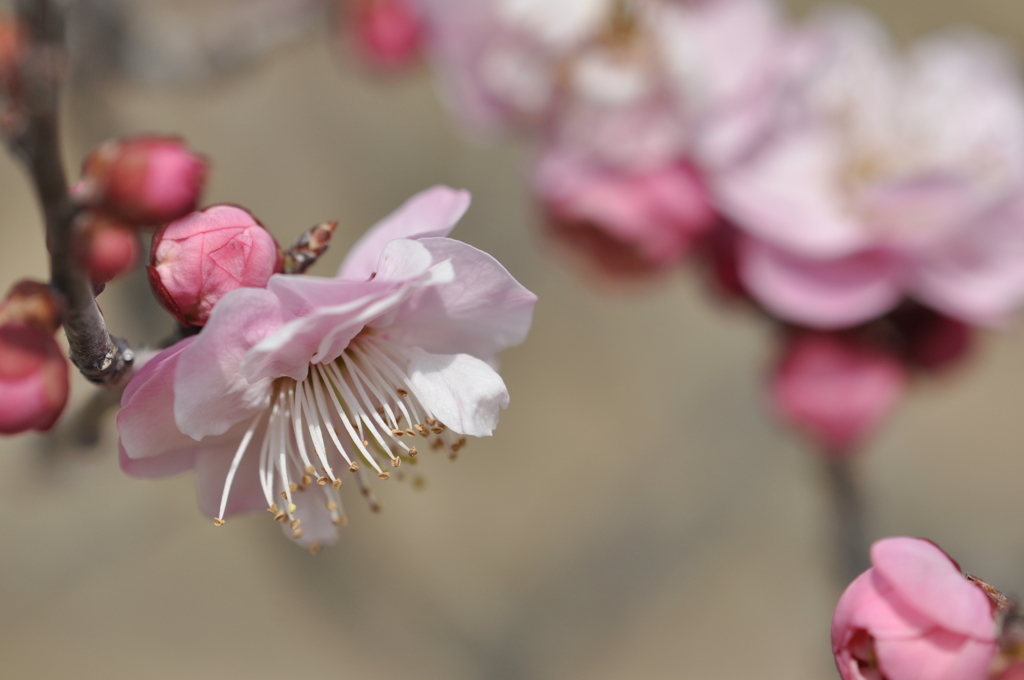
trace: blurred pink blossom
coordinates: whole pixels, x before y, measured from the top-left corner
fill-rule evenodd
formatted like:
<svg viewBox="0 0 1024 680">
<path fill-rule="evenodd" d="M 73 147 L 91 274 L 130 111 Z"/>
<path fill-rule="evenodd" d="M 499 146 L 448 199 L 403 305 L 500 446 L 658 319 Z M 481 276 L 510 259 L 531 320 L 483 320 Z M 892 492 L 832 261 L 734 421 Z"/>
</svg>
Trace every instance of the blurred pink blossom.
<svg viewBox="0 0 1024 680">
<path fill-rule="evenodd" d="M 229 205 L 217 205 L 187 216 L 163 227 L 154 235 L 150 265 L 147 269 L 151 284 L 158 301 L 184 325 L 203 326 L 217 302 L 230 291 L 244 287 L 265 288 L 272 274 L 281 271 L 282 254 L 273 236 L 249 213 L 241 208 Z"/>
<path fill-rule="evenodd" d="M 68 361 L 54 338 L 54 333 L 60 325 L 61 304 L 46 284 L 25 280 L 16 283 L 0 306 L 0 434 L 14 434 L 30 430 L 45 431 L 51 428 L 63 411 L 69 394 L 69 374 Z"/>
<path fill-rule="evenodd" d="M 882 315 L 909 296 L 948 315 L 972 323 L 991 323 L 1008 314 L 1024 298 L 1024 100 L 1012 62 L 999 48 L 981 36 L 965 33 L 942 35 L 917 42 L 903 55 L 868 17 L 849 9 L 820 14 L 805 27 L 803 42 L 819 58 L 803 60 L 793 72 L 788 105 L 772 136 L 751 147 L 744 162 L 729 166 L 714 178 L 720 206 L 745 234 L 739 246 L 739 272 L 749 292 L 778 317 L 803 325 L 826 329 L 848 327 Z"/>
<path fill-rule="evenodd" d="M 649 274 L 677 264 L 699 238 L 709 232 L 716 219 L 706 187 L 692 167 L 679 163 L 649 171 L 632 173 L 604 167 L 562 154 L 550 152 L 542 158 L 534 179 L 536 192 L 545 207 L 549 220 L 549 233 L 603 271 L 612 274 Z"/>
<path fill-rule="evenodd" d="M 118 419 L 122 468 L 133 477 L 157 477 L 195 468 L 201 508 L 219 524 L 230 514 L 267 506 L 292 538 L 312 548 L 331 542 L 344 519 L 338 492 L 347 469 L 368 497 L 360 463 L 385 480 L 389 469 L 418 454 L 417 445 L 455 455 L 466 443 L 465 436 L 489 436 L 509 398 L 503 382 L 491 364 L 497 351 L 522 341 L 529 327 L 536 298 L 488 254 L 445 237 L 468 207 L 469 194 L 439 186 L 415 196 L 369 231 L 350 252 L 335 279 L 275 274 L 266 289 L 244 288 L 230 292 L 217 303 L 202 333 L 170 347 L 144 366 L 127 386 Z"/>
<path fill-rule="evenodd" d="M 424 24 L 418 8 L 413 0 L 357 0 L 353 3 L 351 14 L 354 23 L 357 43 L 364 58 L 374 66 L 389 68 L 405 66 L 419 57 L 424 39 Z"/>
<path fill-rule="evenodd" d="M 207 167 L 205 159 L 189 150 L 178 137 L 141 135 L 105 142 L 84 160 L 82 180 L 75 185 L 76 198 L 87 206 L 103 212 L 120 221 L 137 226 L 157 226 L 182 217 L 195 210 L 205 182 Z"/>
<path fill-rule="evenodd" d="M 907 371 L 897 358 L 880 349 L 839 334 L 808 331 L 793 331 L 788 335 L 783 354 L 772 377 L 770 389 L 773 405 L 782 418 L 808 433 L 826 454 L 837 456 L 846 454 L 874 430 L 898 403 L 907 388 Z"/>
<path fill-rule="evenodd" d="M 985 680 L 997 647 L 993 606 L 987 594 L 978 586 L 966 579 L 955 562 L 931 542 L 921 539 L 899 537 L 880 540 L 871 547 L 872 568 L 854 580 L 839 600 L 832 623 L 832 647 L 842 680 Z"/>
</svg>

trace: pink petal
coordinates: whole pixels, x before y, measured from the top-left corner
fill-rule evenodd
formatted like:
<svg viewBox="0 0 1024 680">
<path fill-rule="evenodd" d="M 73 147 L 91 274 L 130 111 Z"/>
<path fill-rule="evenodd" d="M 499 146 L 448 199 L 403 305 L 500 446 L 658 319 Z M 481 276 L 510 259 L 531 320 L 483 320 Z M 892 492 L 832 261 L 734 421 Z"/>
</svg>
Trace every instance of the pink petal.
<svg viewBox="0 0 1024 680">
<path fill-rule="evenodd" d="M 181 354 L 197 339 L 193 337 L 181 341 L 152 358 L 133 375 L 122 396 L 122 407 L 117 416 L 117 423 L 121 448 L 129 459 L 138 459 L 155 456 L 179 449 L 189 449 L 195 446 L 195 441 L 181 432 L 174 419 L 174 376 Z"/>
<path fill-rule="evenodd" d="M 268 505 L 259 480 L 259 450 L 264 432 L 257 431 L 236 472 L 230 491 L 224 517 L 220 517 L 220 505 L 227 474 L 241 440 L 241 428 L 235 436 L 217 446 L 205 447 L 197 453 L 195 465 L 197 499 L 200 510 L 210 518 L 225 517 L 261 509 L 267 509 Z"/>
<path fill-rule="evenodd" d="M 875 640 L 875 646 L 879 667 L 885 677 L 901 680 L 986 680 L 990 663 L 996 651 L 996 643 L 979 641 L 941 629 L 934 629 L 923 637 L 906 640 Z"/>
<path fill-rule="evenodd" d="M 338 277 L 348 280 L 366 280 L 377 271 L 378 262 L 385 245 L 391 240 L 403 238 L 419 238 L 431 236 L 446 236 L 470 206 L 470 193 L 441 186 L 436 186 L 413 196 L 395 211 L 372 227 L 352 248 L 340 268 Z"/>
<path fill-rule="evenodd" d="M 489 365 L 479 359 L 465 354 L 449 355 L 431 354 L 412 346 L 409 350 L 409 370 L 410 382 L 418 399 L 445 425 L 456 432 L 473 436 L 489 436 L 498 423 L 499 411 L 508 405 L 509 397 L 502 379 Z"/>
<path fill-rule="evenodd" d="M 975 323 L 991 323 L 1001 321 L 1024 299 L 1024 196 L 1020 196 L 998 212 L 977 219 L 939 247 L 923 254 L 914 268 L 911 290 L 921 300 L 953 316 Z"/>
<path fill-rule="evenodd" d="M 174 416 L 180 430 L 197 440 L 207 436 L 224 434 L 237 423 L 253 416 L 269 404 L 271 378 L 250 382 L 241 373 L 242 362 L 249 350 L 283 324 L 283 311 L 279 299 L 266 289 L 242 288 L 227 294 L 214 309 L 205 328 L 182 354 L 175 372 Z"/>
<path fill-rule="evenodd" d="M 396 239 L 389 242 L 381 253 L 379 275 L 368 281 L 326 280 L 309 277 L 287 276 L 273 277 L 269 290 L 280 298 L 284 306 L 299 317 L 283 325 L 254 346 L 242 363 L 241 370 L 250 381 L 287 376 L 299 380 L 305 376 L 310 363 L 331 362 L 340 355 L 358 333 L 371 321 L 384 317 L 388 324 L 400 305 L 418 289 L 450 282 L 455 274 L 447 261 L 436 263 L 428 250 L 416 240 Z"/>
<path fill-rule="evenodd" d="M 487 360 L 503 349 L 523 342 L 531 324 L 536 297 L 521 285 L 491 256 L 466 244 L 446 238 L 430 238 L 419 241 L 430 251 L 435 261 L 450 259 L 455 275 L 451 282 L 415 291 L 386 329 L 388 337 L 436 354 L 468 354 Z"/>
<path fill-rule="evenodd" d="M 179 474 L 193 468 L 195 464 L 196 454 L 199 448 L 195 441 L 189 440 L 192 444 L 182 448 L 167 450 L 159 454 L 142 458 L 133 458 L 129 457 L 123 445 L 119 443 L 119 464 L 122 471 L 133 478 L 149 479 L 160 478 Z"/>
<path fill-rule="evenodd" d="M 826 131 L 808 127 L 775 140 L 759 155 L 729 172 L 722 173 L 716 183 L 721 209 L 744 231 L 788 251 L 811 258 L 825 259 L 844 257 L 868 246 L 873 240 L 870 233 L 846 208 L 847 203 L 839 185 L 841 145 Z"/>
<path fill-rule="evenodd" d="M 819 329 L 834 329 L 856 325 L 888 311 L 898 303 L 903 293 L 902 274 L 897 257 L 883 251 L 864 251 L 838 260 L 815 260 L 802 258 L 754 239 L 744 238 L 739 243 L 739 273 L 750 294 L 782 319 Z"/>
<path fill-rule="evenodd" d="M 869 569 L 854 580 L 842 595 L 834 613 L 831 629 L 833 652 L 838 654 L 841 649 L 848 644 L 857 630 L 866 630 L 875 638 L 895 638 L 904 639 L 921 635 L 934 624 L 930 620 L 905 605 L 895 593 L 892 586 L 879 577 L 875 569 Z"/>
<path fill-rule="evenodd" d="M 967 580 L 944 552 L 930 542 L 920 539 L 897 537 L 878 541 L 871 547 L 871 558 L 876 570 L 895 590 L 902 600 L 946 630 L 987 641 L 995 640 L 995 628 L 989 599 L 982 590 Z"/>
</svg>

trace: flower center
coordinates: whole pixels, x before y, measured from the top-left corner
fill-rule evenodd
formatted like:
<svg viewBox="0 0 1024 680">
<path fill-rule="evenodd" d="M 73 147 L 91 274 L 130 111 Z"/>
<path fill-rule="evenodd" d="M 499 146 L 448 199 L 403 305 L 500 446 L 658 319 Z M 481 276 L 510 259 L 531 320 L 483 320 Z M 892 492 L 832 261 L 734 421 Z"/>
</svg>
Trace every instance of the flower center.
<svg viewBox="0 0 1024 680">
<path fill-rule="evenodd" d="M 401 346 L 368 330 L 358 335 L 338 358 L 328 363 L 311 364 L 305 379 L 279 378 L 273 385 L 270 406 L 254 418 L 237 449 L 226 478 L 216 525 L 222 525 L 230 490 L 243 456 L 258 448 L 260 482 L 270 511 L 277 521 L 289 523 L 296 540 L 304 535 L 300 519 L 296 517 L 297 503 L 313 501 L 306 494 L 323 493 L 322 500 L 334 524 L 346 524 L 339 493 L 343 481 L 336 471 L 347 467 L 374 512 L 380 508 L 360 470 L 360 459 L 372 468 L 381 480 L 391 477 L 386 467 L 398 468 L 404 460 L 415 465 L 418 452 L 413 440 L 417 436 L 428 439 L 432 451 L 447 451 L 453 461 L 467 440 L 447 428 L 419 400 L 409 378 Z"/>
</svg>

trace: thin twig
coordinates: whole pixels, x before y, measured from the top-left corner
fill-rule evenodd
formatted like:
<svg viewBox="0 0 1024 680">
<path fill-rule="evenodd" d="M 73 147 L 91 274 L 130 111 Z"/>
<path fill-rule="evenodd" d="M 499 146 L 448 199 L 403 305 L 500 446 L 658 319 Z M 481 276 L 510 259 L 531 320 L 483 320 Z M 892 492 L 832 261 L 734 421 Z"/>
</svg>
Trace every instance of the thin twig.
<svg viewBox="0 0 1024 680">
<path fill-rule="evenodd" d="M 71 360 L 90 381 L 108 387 L 119 386 L 130 373 L 134 354 L 124 341 L 110 336 L 94 296 L 91 282 L 77 261 L 74 245 L 73 230 L 79 209 L 70 197 L 60 147 L 58 120 L 58 96 L 65 64 L 63 8 L 54 0 L 18 0 L 17 14 L 31 34 L 32 45 L 27 56 L 24 71 L 26 88 L 25 102 L 15 103 L 18 124 L 10 128 L 8 142 L 13 152 L 27 168 L 44 214 L 47 246 L 50 256 L 51 284 L 64 298 L 66 305 L 64 328 L 69 343 Z"/>
<path fill-rule="evenodd" d="M 869 550 L 864 523 L 863 506 L 849 456 L 834 456 L 826 459 L 829 494 L 834 504 L 837 522 L 836 531 L 838 553 L 841 569 L 840 575 L 844 585 L 850 582 L 864 571 L 870 567 Z"/>
</svg>

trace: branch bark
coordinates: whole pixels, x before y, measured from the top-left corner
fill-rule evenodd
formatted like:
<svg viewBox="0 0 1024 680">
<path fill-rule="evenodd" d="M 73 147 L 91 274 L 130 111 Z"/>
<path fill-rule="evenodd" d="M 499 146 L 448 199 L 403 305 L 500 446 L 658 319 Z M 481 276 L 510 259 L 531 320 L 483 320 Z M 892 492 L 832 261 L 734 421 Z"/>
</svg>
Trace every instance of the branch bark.
<svg viewBox="0 0 1024 680">
<path fill-rule="evenodd" d="M 56 0 L 17 0 L 17 14 L 31 34 L 31 45 L 23 67 L 24 84 L 23 101 L 12 102 L 14 123 L 8 131 L 8 142 L 13 152 L 24 164 L 30 176 L 43 212 L 47 247 L 50 257 L 51 286 L 63 296 L 66 306 L 63 326 L 69 343 L 71 360 L 89 381 L 108 387 L 120 385 L 130 374 L 134 354 L 124 341 L 110 336 L 94 295 L 91 281 L 78 262 L 75 250 L 74 226 L 80 210 L 70 195 L 60 147 L 58 107 L 62 75 L 66 70 L 64 40 L 64 10 Z"/>
</svg>

